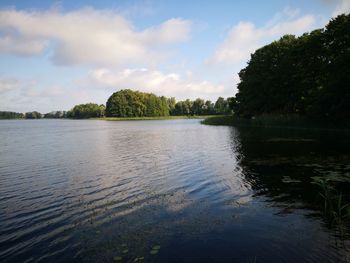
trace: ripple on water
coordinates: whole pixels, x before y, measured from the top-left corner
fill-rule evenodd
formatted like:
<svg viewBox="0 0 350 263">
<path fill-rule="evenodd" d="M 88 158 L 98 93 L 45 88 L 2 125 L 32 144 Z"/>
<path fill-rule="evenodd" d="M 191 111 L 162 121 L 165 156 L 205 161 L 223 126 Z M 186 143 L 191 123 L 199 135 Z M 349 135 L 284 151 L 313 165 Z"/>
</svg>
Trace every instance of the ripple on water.
<svg viewBox="0 0 350 263">
<path fill-rule="evenodd" d="M 262 197 L 254 198 L 255 193 L 241 165 L 240 141 L 237 129 L 225 127 L 213 127 L 200 125 L 198 120 L 130 122 L 76 121 L 24 121 L 0 122 L 0 220 L 0 261 L 65 262 L 73 259 L 85 261 L 111 261 L 116 255 L 121 244 L 127 243 L 128 253 L 122 257 L 126 260 L 133 260 L 135 255 L 146 260 L 154 260 L 156 256 L 160 262 L 175 259 L 179 261 L 203 261 L 211 257 L 218 262 L 234 260 L 245 261 L 255 254 L 266 261 L 297 259 L 314 262 L 340 258 L 336 249 L 327 250 L 329 234 L 324 228 L 320 228 L 320 222 L 307 219 L 303 214 L 291 214 L 280 220 L 274 207 L 267 207 Z M 285 224 L 299 225 L 303 238 L 311 233 L 317 242 L 310 240 L 303 243 L 293 228 Z M 161 248 L 156 255 L 149 255 L 150 248 L 161 243 Z"/>
</svg>

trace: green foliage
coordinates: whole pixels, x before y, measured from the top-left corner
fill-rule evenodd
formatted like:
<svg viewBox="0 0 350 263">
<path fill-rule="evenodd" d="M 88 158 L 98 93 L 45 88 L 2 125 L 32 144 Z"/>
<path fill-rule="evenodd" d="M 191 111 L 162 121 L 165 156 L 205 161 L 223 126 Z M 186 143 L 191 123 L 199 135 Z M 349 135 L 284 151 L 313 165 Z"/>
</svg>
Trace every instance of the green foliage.
<svg viewBox="0 0 350 263">
<path fill-rule="evenodd" d="M 26 112 L 25 114 L 25 118 L 28 119 L 38 119 L 42 118 L 42 114 L 36 111 L 32 111 L 34 112 Z"/>
<path fill-rule="evenodd" d="M 209 125 L 226 126 L 231 126 L 235 123 L 232 115 L 223 115 L 225 116 L 219 115 L 221 116 L 215 116 L 206 118 L 200 122 L 203 124 Z"/>
<path fill-rule="evenodd" d="M 110 117 L 96 118 L 93 119 L 97 120 L 118 121 L 135 121 L 154 120 L 166 120 L 185 119 L 203 119 L 213 117 L 213 115 L 205 115 L 195 116 L 187 115 L 177 116 L 173 116 L 167 115 L 169 116 L 163 116 L 149 117 L 143 116 L 145 117 Z"/>
<path fill-rule="evenodd" d="M 0 111 L 0 119 L 20 119 L 24 118 L 24 114 L 22 113 L 13 112 L 7 111 Z"/>
<path fill-rule="evenodd" d="M 146 117 L 169 116 L 167 115 L 176 116 L 198 116 L 218 114 L 227 114 L 231 112 L 229 105 L 229 99 L 226 100 L 220 97 L 215 104 L 210 101 L 205 101 L 199 98 L 193 101 L 187 99 L 183 101 L 176 102 L 175 97 L 167 98 L 163 96 L 159 97 L 153 94 L 129 90 L 120 90 L 112 95 L 108 100 L 106 106 L 106 117 Z"/>
<path fill-rule="evenodd" d="M 325 29 L 316 30 L 310 33 L 306 33 L 297 38 L 291 35 L 287 35 L 276 41 L 259 49 L 252 55 L 247 67 L 241 70 L 239 74 L 240 80 L 236 97 L 231 99 L 229 103 L 237 115 L 243 117 L 250 117 L 265 114 L 295 114 L 321 118 L 330 117 L 334 119 L 348 119 L 350 114 L 350 90 L 349 86 L 350 78 L 350 15 L 341 15 L 329 22 Z"/>
<path fill-rule="evenodd" d="M 168 106 L 170 115 L 175 115 L 174 112 L 175 114 L 176 100 L 174 97 L 170 97 L 172 98 L 168 98 L 167 101 Z"/>
<path fill-rule="evenodd" d="M 325 217 L 331 225 L 337 228 L 341 237 L 343 238 L 345 234 L 348 230 L 348 224 L 350 221 L 349 212 L 348 208 L 350 207 L 349 201 L 345 199 L 342 193 L 337 191 L 335 182 L 337 182 L 337 177 L 334 181 L 332 177 L 313 177 L 313 183 L 318 186 L 320 191 L 319 194 L 323 200 L 323 212 Z"/>
<path fill-rule="evenodd" d="M 42 117 L 50 119 L 62 118 L 66 118 L 67 116 L 67 112 L 65 111 L 52 111 L 52 112 L 44 114 L 44 116 Z"/>
<path fill-rule="evenodd" d="M 200 116 L 204 117 L 210 115 L 227 114 L 231 113 L 232 104 L 231 100 L 234 98 L 225 99 L 220 96 L 214 104 L 210 100 L 204 101 L 203 99 L 199 98 L 193 101 L 189 99 L 177 102 L 174 97 L 168 98 L 150 93 L 128 90 L 121 90 L 112 94 L 109 98 L 105 106 L 91 103 L 75 105 L 70 111 L 53 111 L 43 115 L 38 112 L 28 112 L 24 115 L 20 113 L 8 112 L 0 112 L 0 119 L 13 118 L 22 118 L 24 117 L 28 119 L 45 118 L 73 118 L 77 119 L 92 118 L 101 118 L 105 117 L 118 118 L 141 118 L 139 119 L 173 116 L 189 116 Z"/>
<path fill-rule="evenodd" d="M 228 100 L 226 100 L 222 97 L 219 97 L 215 103 L 214 108 L 216 114 L 226 114 L 230 113 L 230 109 Z"/>
<path fill-rule="evenodd" d="M 74 106 L 75 107 L 71 110 L 67 112 L 67 117 L 70 118 L 82 119 L 86 118 L 103 117 L 105 113 L 105 106 L 92 103 L 88 103 L 86 104 L 82 104 Z"/>
<path fill-rule="evenodd" d="M 121 90 L 112 94 L 108 100 L 106 106 L 106 117 L 132 117 L 155 116 L 165 116 L 169 115 L 169 100 L 164 97 L 159 97 L 153 94 L 134 91 L 128 89 L 126 90 Z"/>
<path fill-rule="evenodd" d="M 172 113 L 172 115 L 180 116 L 181 115 L 200 115 L 198 116 L 206 115 L 225 114 L 229 114 L 231 111 L 228 101 L 230 99 L 229 97 L 226 101 L 223 97 L 219 97 L 215 103 L 215 104 L 210 101 L 211 100 L 204 101 L 203 99 L 197 98 L 196 100 L 192 101 L 188 99 L 184 101 L 180 101 L 175 104 L 175 108 Z"/>
</svg>

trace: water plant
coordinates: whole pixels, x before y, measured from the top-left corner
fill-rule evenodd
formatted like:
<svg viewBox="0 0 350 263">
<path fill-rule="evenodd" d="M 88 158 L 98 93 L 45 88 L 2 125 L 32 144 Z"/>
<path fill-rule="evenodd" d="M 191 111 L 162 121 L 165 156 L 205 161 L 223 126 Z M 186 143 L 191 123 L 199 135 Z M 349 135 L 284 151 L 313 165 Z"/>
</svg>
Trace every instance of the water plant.
<svg viewBox="0 0 350 263">
<path fill-rule="evenodd" d="M 142 256 L 137 256 L 133 261 L 133 262 L 137 262 L 145 260 L 144 259 L 144 257 Z"/>
<path fill-rule="evenodd" d="M 329 223 L 331 227 L 335 227 L 338 232 L 340 237 L 344 239 L 349 229 L 348 226 L 350 222 L 350 204 L 344 197 L 343 193 L 338 191 L 334 183 L 330 177 L 325 177 L 317 176 L 312 178 L 313 182 L 312 183 L 318 186 L 320 190 L 319 193 L 323 201 L 323 213 L 325 217 Z"/>
<path fill-rule="evenodd" d="M 114 255 L 113 260 L 118 262 L 123 260 L 123 257 L 119 256 L 115 256 Z"/>
<path fill-rule="evenodd" d="M 152 255 L 154 255 L 158 254 L 160 247 L 160 245 L 154 245 L 151 250 L 150 253 Z"/>
</svg>

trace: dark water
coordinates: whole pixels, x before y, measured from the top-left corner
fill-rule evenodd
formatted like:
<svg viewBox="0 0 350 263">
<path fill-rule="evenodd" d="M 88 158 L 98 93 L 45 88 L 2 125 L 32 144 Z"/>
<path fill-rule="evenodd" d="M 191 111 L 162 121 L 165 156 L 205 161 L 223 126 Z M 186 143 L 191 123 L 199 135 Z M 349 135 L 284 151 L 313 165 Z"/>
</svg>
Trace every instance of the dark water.
<svg viewBox="0 0 350 263">
<path fill-rule="evenodd" d="M 343 191 L 347 191 L 346 178 L 350 178 L 350 137 L 342 132 L 222 127 L 201 125 L 197 120 L 146 121 L 127 122 L 52 120 L 22 121 L 0 121 L 0 262 L 242 262 L 346 262 L 349 258 L 349 239 L 340 239 L 336 230 L 327 223 L 321 213 L 318 189 L 312 182 L 312 177 L 332 174 L 344 179 L 342 183 Z M 157 245 L 161 247 L 155 250 L 150 254 L 151 248 Z"/>
</svg>

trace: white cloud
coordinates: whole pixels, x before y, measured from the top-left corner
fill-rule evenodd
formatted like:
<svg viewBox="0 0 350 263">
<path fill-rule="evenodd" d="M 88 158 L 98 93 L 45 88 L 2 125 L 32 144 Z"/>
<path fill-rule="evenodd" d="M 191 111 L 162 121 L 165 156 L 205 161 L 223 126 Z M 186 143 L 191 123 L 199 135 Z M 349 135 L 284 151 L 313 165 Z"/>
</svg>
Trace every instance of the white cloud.
<svg viewBox="0 0 350 263">
<path fill-rule="evenodd" d="M 20 81 L 16 80 L 18 79 L 10 78 L 3 78 L 1 79 L 0 80 L 0 94 L 1 94 L 14 90 L 18 89 L 20 86 Z"/>
<path fill-rule="evenodd" d="M 350 0 L 340 0 L 340 1 L 337 5 L 333 13 L 332 14 L 333 18 L 334 17 L 341 14 L 346 13 L 347 15 L 350 11 Z"/>
<path fill-rule="evenodd" d="M 232 27 L 228 33 L 224 41 L 215 51 L 213 55 L 207 62 L 211 64 L 235 64 L 247 61 L 252 53 L 258 48 L 270 42 L 279 38 L 285 34 L 301 34 L 310 29 L 315 25 L 315 18 L 311 15 L 307 15 L 298 17 L 298 10 L 294 10 L 287 8 L 282 12 L 276 14 L 264 27 L 258 28 L 251 22 L 240 22 Z"/>
<path fill-rule="evenodd" d="M 42 54 L 46 49 L 53 52 L 54 63 L 68 65 L 77 64 L 102 65 L 116 65 L 138 63 L 148 63 L 158 61 L 167 55 L 165 49 L 168 45 L 184 41 L 189 38 L 191 25 L 190 21 L 178 18 L 170 19 L 159 25 L 138 32 L 132 24 L 120 15 L 114 12 L 97 10 L 89 8 L 63 13 L 57 10 L 41 11 L 20 11 L 13 9 L 0 10 L 0 52 L 26 56 Z"/>
<path fill-rule="evenodd" d="M 120 71 L 112 71 L 108 69 L 98 69 L 90 72 L 89 77 L 85 80 L 80 82 L 80 84 L 108 88 L 112 91 L 123 89 L 130 89 L 153 93 L 170 97 L 174 96 L 178 99 L 195 98 L 199 97 L 206 98 L 218 97 L 224 90 L 224 85 L 216 85 L 207 81 L 195 81 L 188 75 L 184 78 L 178 74 L 172 73 L 166 74 L 160 71 L 144 69 L 127 69 Z"/>
</svg>

